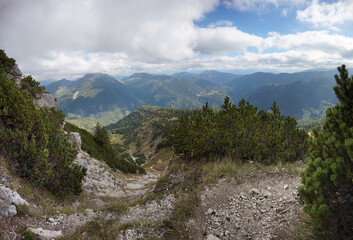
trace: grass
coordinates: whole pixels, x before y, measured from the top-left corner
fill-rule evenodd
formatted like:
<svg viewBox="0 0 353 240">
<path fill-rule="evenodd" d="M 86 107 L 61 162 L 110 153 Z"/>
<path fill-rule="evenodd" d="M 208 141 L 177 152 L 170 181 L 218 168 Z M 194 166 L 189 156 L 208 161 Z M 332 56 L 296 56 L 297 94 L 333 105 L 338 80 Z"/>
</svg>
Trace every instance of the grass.
<svg viewBox="0 0 353 240">
<path fill-rule="evenodd" d="M 25 216 L 30 215 L 29 207 L 25 204 L 20 204 L 16 206 L 17 214 L 20 216 Z"/>
</svg>

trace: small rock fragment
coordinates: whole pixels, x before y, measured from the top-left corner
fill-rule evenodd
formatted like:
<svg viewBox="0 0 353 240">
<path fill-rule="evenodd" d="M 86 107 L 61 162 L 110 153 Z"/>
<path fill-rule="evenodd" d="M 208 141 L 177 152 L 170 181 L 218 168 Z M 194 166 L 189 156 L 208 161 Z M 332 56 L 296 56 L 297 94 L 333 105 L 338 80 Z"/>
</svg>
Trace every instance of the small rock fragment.
<svg viewBox="0 0 353 240">
<path fill-rule="evenodd" d="M 206 240 L 221 240 L 219 238 L 211 234 L 209 234 L 208 236 L 207 234 Z"/>
<path fill-rule="evenodd" d="M 269 191 L 265 190 L 264 190 L 262 194 L 263 196 L 263 197 L 267 198 L 271 196 L 272 195 Z"/>
<path fill-rule="evenodd" d="M 288 189 L 288 184 L 285 184 L 283 188 L 284 188 L 284 190 Z"/>
<path fill-rule="evenodd" d="M 248 193 L 251 195 L 256 194 L 260 194 L 260 191 L 258 189 L 254 188 L 253 188 L 251 189 L 250 189 Z"/>
</svg>

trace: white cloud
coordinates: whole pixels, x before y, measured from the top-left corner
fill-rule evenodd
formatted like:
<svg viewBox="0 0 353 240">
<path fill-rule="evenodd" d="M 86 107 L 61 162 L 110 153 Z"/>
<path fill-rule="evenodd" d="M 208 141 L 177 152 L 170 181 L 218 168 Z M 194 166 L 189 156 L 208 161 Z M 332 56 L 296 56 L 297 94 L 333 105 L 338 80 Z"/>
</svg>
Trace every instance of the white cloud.
<svg viewBox="0 0 353 240">
<path fill-rule="evenodd" d="M 15 58 L 24 72 L 33 75 L 39 80 L 49 78 L 73 78 L 89 72 L 99 72 L 126 75 L 136 72 L 167 72 L 210 69 L 226 70 L 243 69 L 271 69 L 279 71 L 291 71 L 319 67 L 335 67 L 343 63 L 353 66 L 353 38 L 338 34 L 333 34 L 327 31 L 311 31 L 282 35 L 278 33 L 270 33 L 266 39 L 240 30 L 230 22 L 220 19 L 206 27 L 197 27 L 194 22 L 203 18 L 206 13 L 211 11 L 220 3 L 216 0 L 99 0 L 53 0 L 49 1 L 37 0 L 0 0 L 0 48 L 5 50 L 8 55 Z M 250 11 L 271 6 L 288 8 L 291 4 L 298 6 L 304 1 L 274 0 L 268 1 L 262 0 L 244 1 L 226 1 L 232 7 Z M 257 53 L 248 52 L 249 47 L 258 49 Z M 234 51 L 238 56 L 227 56 Z"/>
<path fill-rule="evenodd" d="M 195 55 L 192 50 L 194 29 L 193 21 L 202 18 L 205 13 L 212 10 L 217 4 L 218 0 L 148 0 L 135 0 L 131 1 L 117 0 L 55 0 L 51 1 L 33 0 L 29 1 L 17 0 L 6 0 L 0 2 L 0 37 L 1 47 L 8 49 L 15 57 L 27 54 L 43 55 L 50 51 L 75 51 L 79 49 L 96 52 L 104 51 L 109 52 L 123 52 L 138 58 L 152 59 L 159 58 L 174 60 L 178 60 Z"/>
<path fill-rule="evenodd" d="M 297 10 L 297 20 L 313 24 L 316 27 L 326 27 L 334 30 L 338 30 L 338 26 L 346 22 L 353 22 L 353 1 L 349 0 L 340 0 L 336 2 L 331 3 L 319 2 L 319 0 L 313 0 L 308 6 L 308 7 L 303 10 Z"/>
<path fill-rule="evenodd" d="M 214 28 L 202 28 L 198 29 L 198 37 L 196 41 L 196 45 L 195 50 L 203 54 L 225 54 L 229 51 L 243 52 L 247 50 L 247 48 L 251 46 L 256 47 L 261 45 L 263 40 L 262 38 L 257 36 L 242 32 L 235 27 L 216 27 Z"/>
</svg>

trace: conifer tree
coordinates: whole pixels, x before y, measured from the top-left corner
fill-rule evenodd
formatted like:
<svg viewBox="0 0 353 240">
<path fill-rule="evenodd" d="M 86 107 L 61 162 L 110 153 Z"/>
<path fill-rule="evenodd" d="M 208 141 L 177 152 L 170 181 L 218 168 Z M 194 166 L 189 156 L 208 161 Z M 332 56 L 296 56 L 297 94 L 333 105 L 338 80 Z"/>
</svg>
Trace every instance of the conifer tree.
<svg viewBox="0 0 353 240">
<path fill-rule="evenodd" d="M 353 76 L 349 79 L 346 65 L 338 66 L 339 76 L 335 74 L 335 79 L 337 84 L 334 88 L 335 93 L 340 103 L 326 111 L 326 120 L 324 124 L 322 132 L 313 131 L 314 135 L 310 142 L 310 155 L 306 160 L 308 165 L 306 170 L 302 174 L 302 183 L 305 185 L 298 190 L 305 201 L 305 210 L 312 218 L 315 225 L 314 235 L 319 239 L 347 239 L 353 236 Z"/>
</svg>

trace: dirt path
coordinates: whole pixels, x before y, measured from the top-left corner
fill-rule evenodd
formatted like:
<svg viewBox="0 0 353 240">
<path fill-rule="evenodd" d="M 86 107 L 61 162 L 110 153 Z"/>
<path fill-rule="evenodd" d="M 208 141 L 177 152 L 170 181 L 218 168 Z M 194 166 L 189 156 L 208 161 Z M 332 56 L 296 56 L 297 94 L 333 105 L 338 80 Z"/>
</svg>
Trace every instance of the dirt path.
<svg viewBox="0 0 353 240">
<path fill-rule="evenodd" d="M 297 188 L 300 184 L 300 178 L 299 174 L 290 174 L 285 171 L 275 170 L 266 173 L 262 172 L 253 177 L 249 176 L 243 178 L 241 182 L 234 180 L 228 181 L 222 178 L 219 182 L 204 189 L 201 195 L 201 202 L 200 206 L 197 210 L 197 218 L 189 220 L 189 226 L 194 239 L 204 239 L 212 235 L 222 239 L 278 239 L 277 232 L 284 229 L 290 223 L 290 219 L 294 217 L 297 212 L 301 207 L 297 192 Z"/>
</svg>

